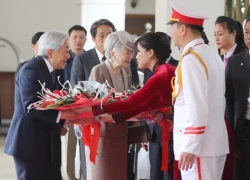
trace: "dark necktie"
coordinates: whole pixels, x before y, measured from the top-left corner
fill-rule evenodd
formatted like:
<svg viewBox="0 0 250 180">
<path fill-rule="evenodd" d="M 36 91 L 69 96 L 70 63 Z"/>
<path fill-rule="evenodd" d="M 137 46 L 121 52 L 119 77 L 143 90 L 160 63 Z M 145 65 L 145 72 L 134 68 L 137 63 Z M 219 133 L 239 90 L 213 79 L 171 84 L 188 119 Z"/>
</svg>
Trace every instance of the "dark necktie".
<svg viewBox="0 0 250 180">
<path fill-rule="evenodd" d="M 57 76 L 57 70 L 53 70 L 51 73 L 52 79 L 52 86 L 53 90 L 58 89 Z"/>
<path fill-rule="evenodd" d="M 107 59 L 106 58 L 104 55 L 101 60 L 101 62 L 103 62 Z"/>
</svg>

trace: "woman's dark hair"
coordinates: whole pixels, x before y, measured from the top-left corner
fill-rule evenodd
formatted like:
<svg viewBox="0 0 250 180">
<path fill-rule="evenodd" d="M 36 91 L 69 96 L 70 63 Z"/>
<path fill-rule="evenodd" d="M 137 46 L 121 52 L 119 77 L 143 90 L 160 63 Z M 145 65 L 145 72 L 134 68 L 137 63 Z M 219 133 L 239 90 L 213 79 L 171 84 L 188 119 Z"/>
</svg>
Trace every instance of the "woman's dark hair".
<svg viewBox="0 0 250 180">
<path fill-rule="evenodd" d="M 244 41 L 244 36 L 242 24 L 238 21 L 236 21 L 233 19 L 229 17 L 224 16 L 220 16 L 216 19 L 215 24 L 221 24 L 224 29 L 227 29 L 229 33 L 233 33 L 234 31 L 236 32 L 235 41 L 237 44 L 238 45 L 243 49 L 247 49 L 247 48 Z"/>
<path fill-rule="evenodd" d="M 145 49 L 148 51 L 151 49 L 153 50 L 156 57 L 159 61 L 160 64 L 164 64 L 167 59 L 170 55 L 172 51 L 171 50 L 170 45 L 168 40 L 164 38 L 160 35 L 156 33 L 150 32 L 148 32 L 140 37 L 135 43 L 135 48 L 139 44 Z"/>
<path fill-rule="evenodd" d="M 201 34 L 201 38 L 203 39 L 204 43 L 208 45 L 209 43 L 209 41 L 207 37 L 205 32 L 203 31 Z"/>
</svg>

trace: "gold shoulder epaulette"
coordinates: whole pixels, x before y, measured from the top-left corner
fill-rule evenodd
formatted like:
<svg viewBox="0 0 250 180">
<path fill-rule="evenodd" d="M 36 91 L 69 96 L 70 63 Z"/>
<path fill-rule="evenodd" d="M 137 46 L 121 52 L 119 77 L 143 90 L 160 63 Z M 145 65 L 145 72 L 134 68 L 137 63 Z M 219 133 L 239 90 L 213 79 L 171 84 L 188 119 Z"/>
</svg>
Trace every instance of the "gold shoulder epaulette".
<svg viewBox="0 0 250 180">
<path fill-rule="evenodd" d="M 189 48 L 184 52 L 182 56 L 184 57 L 185 56 L 190 53 L 191 49 L 191 47 Z"/>
</svg>

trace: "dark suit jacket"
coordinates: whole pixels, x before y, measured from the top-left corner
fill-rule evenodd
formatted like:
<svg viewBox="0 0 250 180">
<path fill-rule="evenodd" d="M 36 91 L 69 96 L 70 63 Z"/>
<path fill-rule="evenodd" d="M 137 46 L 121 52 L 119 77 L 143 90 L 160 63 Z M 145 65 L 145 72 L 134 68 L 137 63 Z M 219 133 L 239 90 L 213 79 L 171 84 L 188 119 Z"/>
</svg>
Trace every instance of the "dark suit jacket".
<svg viewBox="0 0 250 180">
<path fill-rule="evenodd" d="M 23 61 L 25 62 L 20 63 L 17 68 L 15 73 L 15 77 L 16 77 L 18 73 L 23 66 L 27 61 Z"/>
<path fill-rule="evenodd" d="M 132 59 L 130 65 L 130 67 L 132 75 L 132 84 L 135 85 L 139 85 L 139 79 L 138 72 L 137 63 L 135 59 Z"/>
<path fill-rule="evenodd" d="M 243 48 L 238 45 L 237 45 L 234 52 L 233 52 L 232 56 L 245 51 L 247 50 Z M 222 60 L 224 60 L 224 56 L 222 54 L 221 56 Z"/>
<path fill-rule="evenodd" d="M 92 49 L 82 53 L 79 55 L 74 57 L 74 58 L 71 71 L 70 81 L 72 85 L 74 85 L 78 83 L 78 81 L 81 81 L 88 80 L 91 71 L 93 67 L 99 64 L 100 62 L 97 54 L 95 48 Z"/>
<path fill-rule="evenodd" d="M 245 51 L 243 52 L 238 54 L 230 57 L 227 64 L 226 71 L 226 90 L 225 94 L 226 100 L 226 115 L 230 123 L 232 128 L 234 129 L 235 147 L 238 148 L 243 134 L 242 135 L 244 123 L 247 107 L 249 94 L 250 82 L 250 64 L 249 51 Z"/>
<path fill-rule="evenodd" d="M 155 136 L 156 134 L 158 138 L 161 139 L 161 127 L 157 124 L 153 123 L 149 125 L 150 130 L 152 138 L 152 139 L 156 137 Z M 153 72 L 148 69 L 147 68 L 144 72 L 144 84 L 146 83 L 149 78 L 153 75 Z M 179 61 L 175 60 L 171 55 L 171 57 L 168 63 L 172 65 L 177 66 Z M 171 115 L 170 114 L 169 119 L 173 120 L 173 115 Z"/>
<path fill-rule="evenodd" d="M 60 126 L 56 122 L 58 114 L 58 111 L 53 110 L 49 110 L 43 111 L 32 109 L 28 112 L 27 108 L 30 104 L 35 102 L 39 100 L 37 92 L 41 92 L 41 87 L 38 81 L 39 79 L 41 83 L 46 83 L 46 87 L 53 90 L 52 78 L 44 59 L 40 56 L 35 57 L 26 63 L 21 69 L 16 78 L 15 85 L 15 109 L 7 137 L 4 149 L 4 152 L 9 155 L 20 158 L 24 160 L 30 160 L 40 162 L 52 162 L 54 153 L 60 155 L 60 132 L 59 130 Z"/>
</svg>

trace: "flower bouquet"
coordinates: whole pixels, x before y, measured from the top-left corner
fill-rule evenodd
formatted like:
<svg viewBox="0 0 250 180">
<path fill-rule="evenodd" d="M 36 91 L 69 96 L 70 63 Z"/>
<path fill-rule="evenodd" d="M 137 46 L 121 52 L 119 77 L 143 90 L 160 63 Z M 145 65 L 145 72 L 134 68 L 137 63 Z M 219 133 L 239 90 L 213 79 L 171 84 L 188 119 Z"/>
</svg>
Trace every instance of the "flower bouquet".
<svg viewBox="0 0 250 180">
<path fill-rule="evenodd" d="M 80 81 L 73 88 L 68 81 L 61 85 L 63 88 L 60 90 L 51 91 L 45 88 L 45 84 L 40 83 L 42 88 L 41 87 L 41 92 L 38 92 L 38 96 L 41 100 L 32 104 L 28 105 L 28 110 L 35 108 L 39 110 L 51 110 L 51 109 L 63 111 L 71 109 L 79 108 L 85 106 L 91 106 L 106 103 L 113 100 L 117 96 L 113 88 L 109 87 L 108 83 L 101 84 L 97 82 L 91 81 Z M 78 119 L 85 117 L 94 117 L 89 112 L 84 114 L 80 114 L 77 118 Z"/>
</svg>

